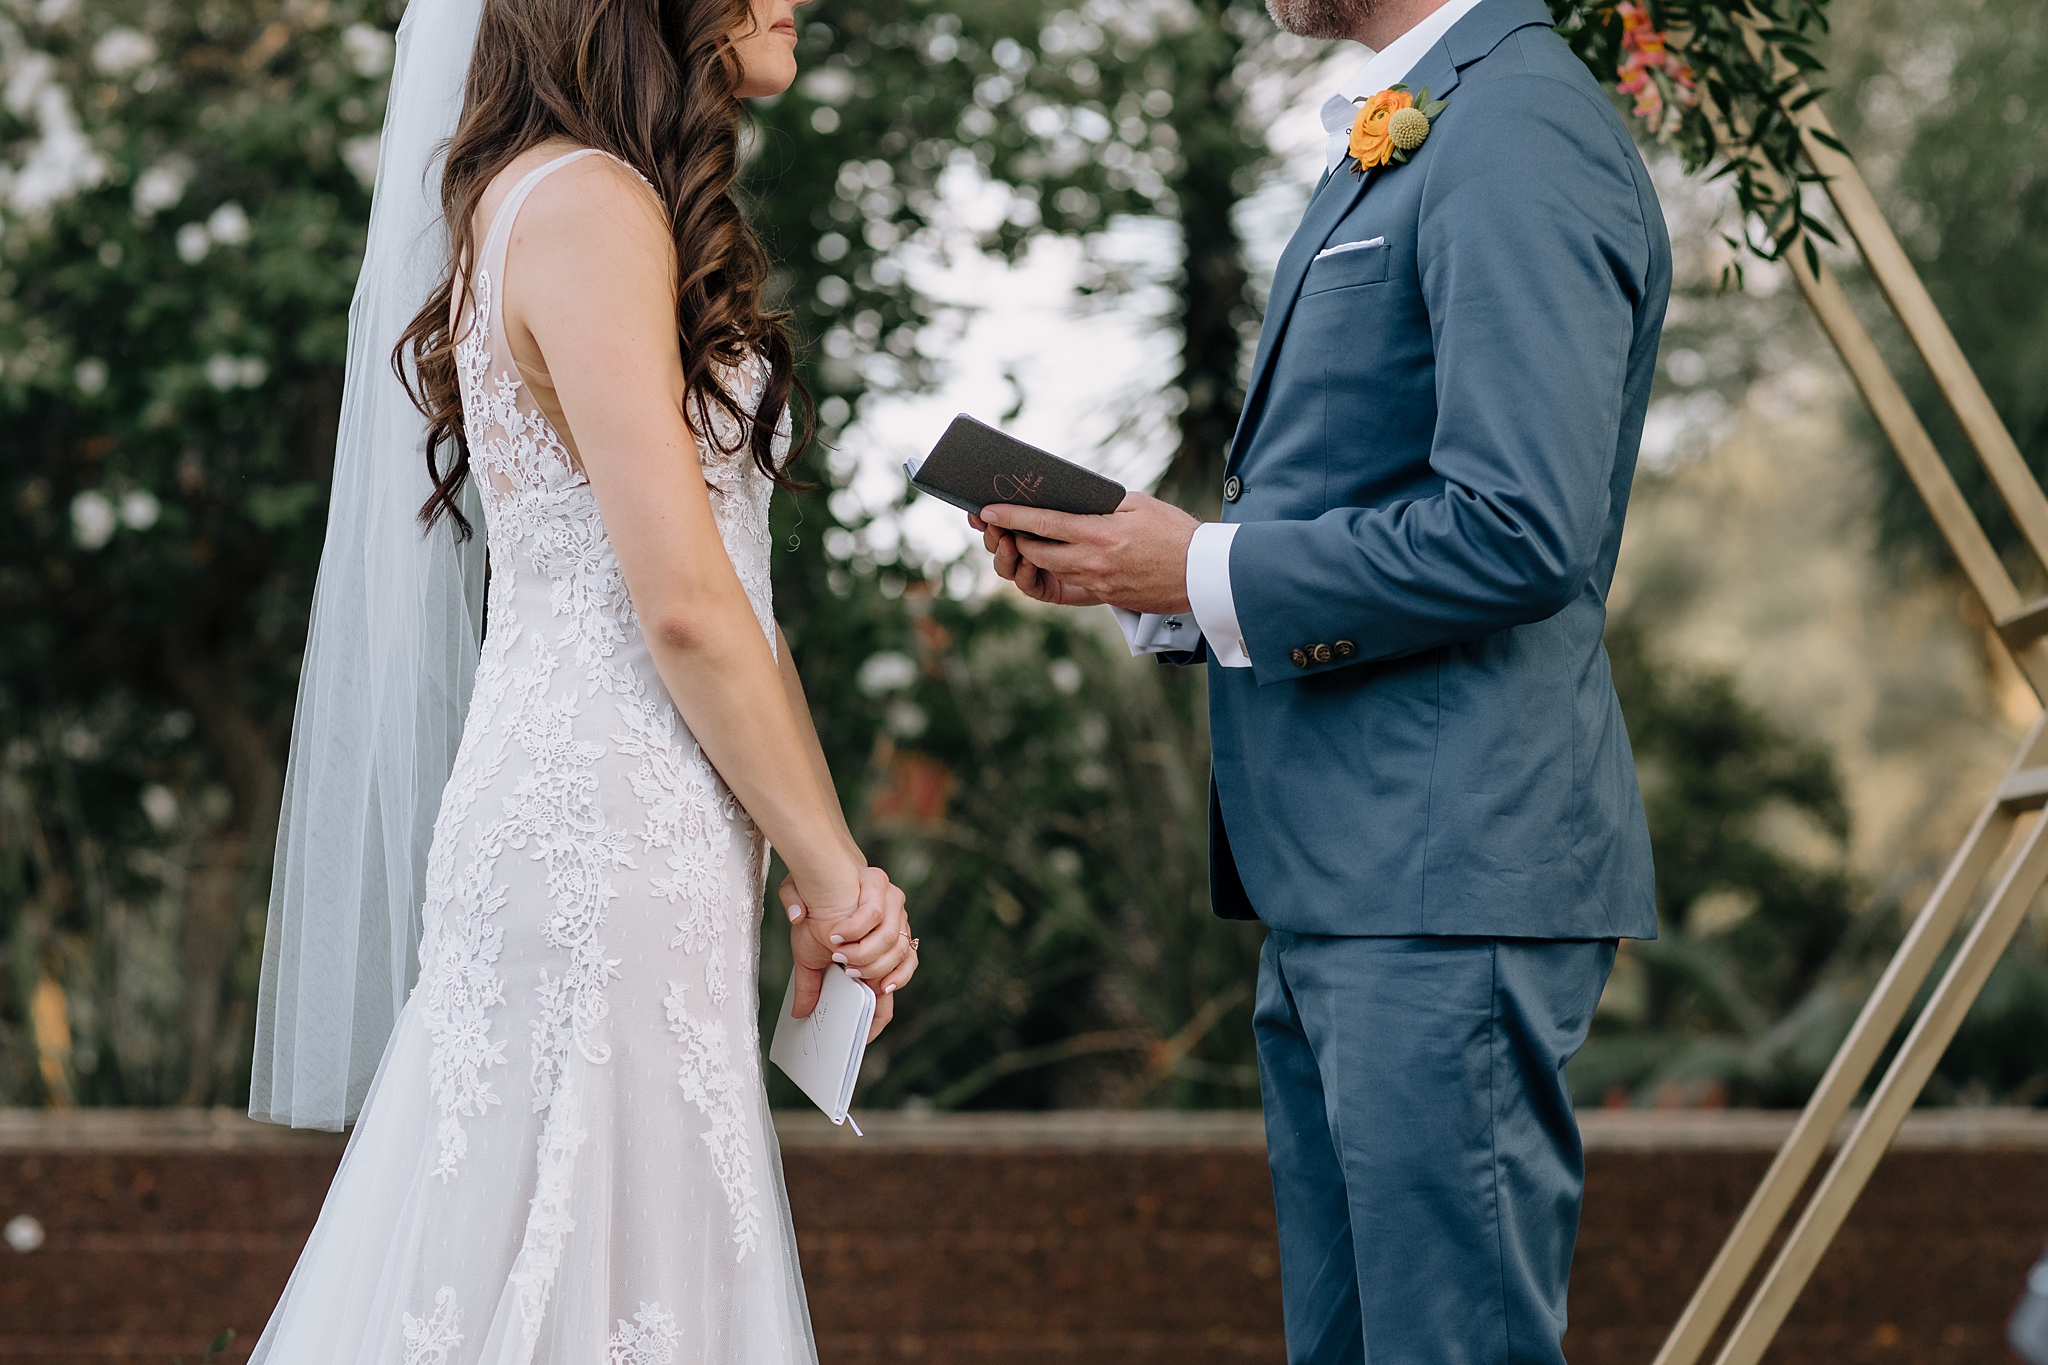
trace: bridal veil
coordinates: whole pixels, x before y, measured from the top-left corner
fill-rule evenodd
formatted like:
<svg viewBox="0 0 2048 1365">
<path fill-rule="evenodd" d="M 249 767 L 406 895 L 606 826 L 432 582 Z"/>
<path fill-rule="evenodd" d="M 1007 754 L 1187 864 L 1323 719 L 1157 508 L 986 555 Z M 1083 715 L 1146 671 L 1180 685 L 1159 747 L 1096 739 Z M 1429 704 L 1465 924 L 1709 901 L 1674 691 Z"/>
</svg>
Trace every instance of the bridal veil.
<svg viewBox="0 0 2048 1365">
<path fill-rule="evenodd" d="M 458 544 L 448 522 L 425 534 L 415 514 L 431 490 L 424 459 L 425 423 L 390 367 L 392 349 L 450 264 L 440 199 L 441 158 L 458 119 L 483 0 L 411 0 L 400 25 L 365 258 L 351 309 L 346 377 L 327 526 L 295 714 L 264 948 L 251 1088 L 251 1116 L 298 1127 L 338 1129 L 355 1118 L 415 977 L 424 873 L 438 803 L 457 751 L 480 645 L 484 567 L 483 537 Z M 472 486 L 467 516 L 477 520 Z"/>
</svg>

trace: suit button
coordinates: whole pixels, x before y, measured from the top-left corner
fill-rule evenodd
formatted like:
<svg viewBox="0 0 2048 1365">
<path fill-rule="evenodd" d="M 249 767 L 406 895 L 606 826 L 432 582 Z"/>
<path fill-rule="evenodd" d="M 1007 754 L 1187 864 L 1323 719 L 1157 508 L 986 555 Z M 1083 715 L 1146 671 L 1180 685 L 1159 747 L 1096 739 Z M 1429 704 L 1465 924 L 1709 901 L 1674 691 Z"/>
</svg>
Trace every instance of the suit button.
<svg viewBox="0 0 2048 1365">
<path fill-rule="evenodd" d="M 1234 503 L 1242 496 L 1243 486 L 1241 479 L 1235 475 L 1231 475 L 1226 480 L 1224 486 L 1223 493 L 1224 501 Z"/>
<path fill-rule="evenodd" d="M 1289 657 L 1294 666 L 1304 669 L 1308 667 L 1310 662 L 1309 654 L 1302 649 L 1296 648 L 1290 651 Z"/>
<path fill-rule="evenodd" d="M 1335 646 L 1336 657 L 1341 660 L 1349 660 L 1357 654 L 1358 649 L 1355 643 L 1347 640 L 1339 640 Z"/>
<path fill-rule="evenodd" d="M 1316 645 L 1310 653 L 1314 662 L 1320 664 L 1327 664 L 1335 659 L 1335 654 L 1331 646 L 1325 643 Z"/>
</svg>

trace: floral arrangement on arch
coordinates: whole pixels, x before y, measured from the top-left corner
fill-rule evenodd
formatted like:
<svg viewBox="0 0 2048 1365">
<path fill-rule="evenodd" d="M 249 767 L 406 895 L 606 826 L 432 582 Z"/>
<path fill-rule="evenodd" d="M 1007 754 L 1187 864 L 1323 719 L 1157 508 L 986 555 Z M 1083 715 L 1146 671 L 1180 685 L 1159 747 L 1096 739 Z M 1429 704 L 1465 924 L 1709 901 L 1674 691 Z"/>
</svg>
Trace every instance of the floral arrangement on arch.
<svg viewBox="0 0 2048 1365">
<path fill-rule="evenodd" d="M 1793 113 L 1825 92 L 1811 83 L 1825 71 L 1813 45 L 1828 31 L 1823 0 L 1548 0 L 1558 30 L 1603 85 L 1633 99 L 1633 112 L 1654 138 L 1674 146 L 1688 171 L 1730 176 L 1743 217 L 1739 237 L 1723 234 L 1733 248 L 1776 261 L 1797 245 L 1814 257 L 1813 236 L 1833 243 L 1830 230 L 1806 213 L 1797 193 L 1781 193 L 1772 180 L 1794 189 L 1817 178 L 1803 158 Z M 1723 145 L 1715 123 L 1729 130 L 1735 145 Z M 1832 147 L 1845 152 L 1833 139 L 1817 134 Z"/>
<path fill-rule="evenodd" d="M 1634 114 L 1659 134 L 1675 132 L 1682 119 L 1682 109 L 1697 106 L 1699 97 L 1692 70 L 1680 51 L 1670 45 L 1665 33 L 1653 26 L 1647 8 L 1633 0 L 1622 0 L 1613 8 L 1622 25 L 1621 41 L 1623 53 L 1617 72 L 1616 90 L 1634 98 Z"/>
</svg>

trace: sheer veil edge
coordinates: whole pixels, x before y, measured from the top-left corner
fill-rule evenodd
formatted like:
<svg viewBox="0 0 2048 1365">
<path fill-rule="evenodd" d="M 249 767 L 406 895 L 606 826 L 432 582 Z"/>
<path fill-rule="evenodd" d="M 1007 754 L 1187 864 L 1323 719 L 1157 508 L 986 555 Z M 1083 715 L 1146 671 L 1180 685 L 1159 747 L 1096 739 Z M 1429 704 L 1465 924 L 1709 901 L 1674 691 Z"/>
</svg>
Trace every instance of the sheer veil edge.
<svg viewBox="0 0 2048 1365">
<path fill-rule="evenodd" d="M 459 743 L 480 646 L 484 577 L 484 537 L 458 544 L 447 522 L 424 535 L 415 514 L 430 492 L 424 459 L 425 423 L 389 366 L 393 347 L 448 265 L 448 247 L 439 198 L 441 158 L 456 127 L 483 0 L 411 0 L 400 25 L 365 257 L 351 309 L 346 377 L 327 526 L 295 713 L 264 946 L 251 1081 L 251 1117 L 298 1127 L 339 1129 L 356 1117 L 418 970 L 419 917 L 434 821 Z M 464 510 L 482 531 L 473 486 Z"/>
</svg>

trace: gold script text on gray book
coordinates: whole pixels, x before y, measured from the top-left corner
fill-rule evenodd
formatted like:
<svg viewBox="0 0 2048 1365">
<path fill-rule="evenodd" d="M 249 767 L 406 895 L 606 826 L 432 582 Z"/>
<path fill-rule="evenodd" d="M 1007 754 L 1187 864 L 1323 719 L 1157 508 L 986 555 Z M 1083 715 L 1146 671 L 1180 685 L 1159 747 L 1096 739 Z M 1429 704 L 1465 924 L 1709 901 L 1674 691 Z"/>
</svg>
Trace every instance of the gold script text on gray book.
<svg viewBox="0 0 2048 1365">
<path fill-rule="evenodd" d="M 913 487 L 974 514 L 991 503 L 1033 506 L 1079 515 L 1103 515 L 1114 511 L 1125 496 L 1124 486 L 962 414 L 956 418 L 923 462 L 905 466 Z"/>
</svg>

